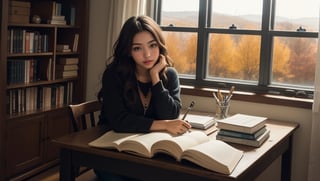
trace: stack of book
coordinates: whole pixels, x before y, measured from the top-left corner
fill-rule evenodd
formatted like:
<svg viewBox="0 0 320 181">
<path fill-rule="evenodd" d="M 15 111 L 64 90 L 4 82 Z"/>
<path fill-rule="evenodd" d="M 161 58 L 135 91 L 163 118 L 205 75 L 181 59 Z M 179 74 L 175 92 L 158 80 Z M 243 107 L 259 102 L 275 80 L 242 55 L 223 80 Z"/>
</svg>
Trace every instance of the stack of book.
<svg viewBox="0 0 320 181">
<path fill-rule="evenodd" d="M 77 58 L 59 58 L 56 65 L 56 78 L 64 78 L 77 77 L 78 75 L 78 65 L 79 59 Z"/>
<path fill-rule="evenodd" d="M 68 44 L 57 44 L 56 49 L 57 52 L 71 52 L 71 50 Z"/>
<path fill-rule="evenodd" d="M 247 145 L 255 147 L 259 147 L 269 138 L 270 132 L 266 126 L 266 122 L 267 118 L 265 117 L 256 116 L 241 114 L 236 114 L 225 119 L 219 120 L 217 122 L 217 126 L 219 130 L 217 134 L 216 139 L 221 140 L 227 142 L 240 144 Z"/>
<path fill-rule="evenodd" d="M 46 23 L 51 24 L 62 25 L 66 25 L 66 23 L 65 16 L 61 15 L 54 15 L 50 17 L 52 18 L 46 21 L 48 22 Z"/>
</svg>

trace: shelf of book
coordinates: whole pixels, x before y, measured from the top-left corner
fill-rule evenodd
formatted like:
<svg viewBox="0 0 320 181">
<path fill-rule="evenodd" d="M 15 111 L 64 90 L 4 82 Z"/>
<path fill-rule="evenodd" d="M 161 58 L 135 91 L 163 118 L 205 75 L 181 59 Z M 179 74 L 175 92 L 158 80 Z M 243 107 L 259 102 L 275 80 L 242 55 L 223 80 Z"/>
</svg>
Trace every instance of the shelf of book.
<svg viewBox="0 0 320 181">
<path fill-rule="evenodd" d="M 49 123 L 56 124 L 57 128 L 69 128 L 69 113 L 67 108 L 70 103 L 76 103 L 84 101 L 86 77 L 86 71 L 87 57 L 89 4 L 89 0 L 1 0 L 1 37 L 0 70 L 1 74 L 0 93 L 1 106 L 0 117 L 0 130 L 2 134 L 0 136 L 0 180 L 24 180 L 28 176 L 36 171 L 41 171 L 40 167 L 45 168 L 42 164 L 48 163 L 53 161 L 57 163 L 58 153 L 52 153 L 50 149 L 46 148 L 50 143 L 50 137 L 45 135 L 51 133 L 55 136 L 61 136 L 72 130 L 63 129 L 61 132 L 48 127 Z M 13 137 L 19 137 L 20 131 L 15 132 L 5 125 L 19 125 L 19 122 L 24 122 L 23 126 L 11 128 L 18 129 L 28 126 L 27 130 L 32 127 L 37 127 L 41 128 L 38 137 L 32 137 L 22 144 L 29 145 L 29 142 L 38 143 L 27 148 L 26 153 L 31 153 L 28 155 L 22 153 L 20 162 L 8 165 L 8 160 L 13 160 L 15 156 L 14 148 L 9 145 L 9 140 Z M 59 60 L 66 58 L 75 58 L 78 60 L 76 76 L 70 77 L 60 77 L 56 74 L 61 70 L 56 70 Z M 69 44 L 71 52 L 60 52 L 57 48 L 57 44 Z M 43 21 L 39 22 L 35 22 L 33 16 L 38 15 Z M 34 150 L 39 150 L 39 147 L 44 148 L 40 153 L 33 153 Z M 53 15 L 45 17 L 46 15 L 40 13 L 47 13 Z M 41 137 L 40 141 L 34 141 Z M 41 161 L 36 163 L 33 160 Z M 30 121 L 34 119 L 39 121 Z"/>
</svg>

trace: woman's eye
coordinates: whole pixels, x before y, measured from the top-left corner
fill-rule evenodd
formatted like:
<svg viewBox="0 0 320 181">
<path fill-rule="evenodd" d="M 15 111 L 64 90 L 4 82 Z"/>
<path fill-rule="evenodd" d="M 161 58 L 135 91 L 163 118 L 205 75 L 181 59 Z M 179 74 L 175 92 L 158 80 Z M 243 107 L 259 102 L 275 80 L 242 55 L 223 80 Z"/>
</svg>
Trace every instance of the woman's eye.
<svg viewBox="0 0 320 181">
<path fill-rule="evenodd" d="M 142 48 L 138 47 L 133 47 L 133 49 L 132 47 L 133 51 L 138 51 Z"/>
<path fill-rule="evenodd" d="M 154 43 L 150 45 L 151 48 L 155 48 L 159 46 L 158 45 L 157 43 Z"/>
</svg>

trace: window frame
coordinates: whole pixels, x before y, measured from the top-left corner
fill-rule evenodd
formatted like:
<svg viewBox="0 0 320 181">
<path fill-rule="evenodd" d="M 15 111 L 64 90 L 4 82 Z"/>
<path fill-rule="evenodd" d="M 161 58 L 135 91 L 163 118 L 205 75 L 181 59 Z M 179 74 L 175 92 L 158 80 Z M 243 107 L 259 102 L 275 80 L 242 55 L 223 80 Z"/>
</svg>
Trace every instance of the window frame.
<svg viewBox="0 0 320 181">
<path fill-rule="evenodd" d="M 227 89 L 233 85 L 236 85 L 236 90 L 246 92 L 250 92 L 256 95 L 263 95 L 272 94 L 277 96 L 281 96 L 302 98 L 306 100 L 307 104 L 302 107 L 310 108 L 310 101 L 313 97 L 314 88 L 299 87 L 282 84 L 271 84 L 272 68 L 272 44 L 275 37 L 311 38 L 318 38 L 318 32 L 279 31 L 273 30 L 275 17 L 275 0 L 263 0 L 261 30 L 233 29 L 228 29 L 214 28 L 209 26 L 211 10 L 211 0 L 199 0 L 199 4 L 198 27 L 185 27 L 161 26 L 163 31 L 178 32 L 192 32 L 198 34 L 198 38 L 196 66 L 196 72 L 195 76 L 190 76 L 180 75 L 180 79 L 181 85 L 192 86 L 196 93 L 206 88 Z M 260 63 L 258 83 L 254 84 L 248 81 L 234 81 L 223 79 L 214 79 L 214 80 L 206 78 L 207 71 L 206 64 L 207 66 L 208 38 L 210 33 L 225 34 L 248 35 L 254 35 L 261 36 L 261 42 L 260 49 L 265 51 L 260 51 Z M 158 0 L 155 4 L 155 19 L 159 25 L 161 21 L 161 6 L 162 0 Z M 189 94 L 193 91 L 188 90 L 183 92 Z"/>
</svg>

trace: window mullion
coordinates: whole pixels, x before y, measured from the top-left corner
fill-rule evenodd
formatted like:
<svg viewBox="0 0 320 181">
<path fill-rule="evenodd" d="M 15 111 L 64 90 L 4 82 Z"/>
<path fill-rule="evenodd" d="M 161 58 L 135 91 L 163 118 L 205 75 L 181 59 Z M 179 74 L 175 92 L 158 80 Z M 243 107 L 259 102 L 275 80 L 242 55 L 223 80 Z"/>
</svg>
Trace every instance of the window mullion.
<svg viewBox="0 0 320 181">
<path fill-rule="evenodd" d="M 207 22 L 208 10 L 208 1 L 206 0 L 200 0 L 199 3 L 199 18 L 198 31 L 197 52 L 196 69 L 196 79 L 195 83 L 198 85 L 200 83 L 205 79 L 207 72 L 207 56 L 208 38 L 208 34 L 205 30 Z"/>
<path fill-rule="evenodd" d="M 161 20 L 162 4 L 162 0 L 155 0 L 156 2 L 154 4 L 154 10 L 155 8 L 154 13 L 154 17 L 153 17 L 160 26 Z"/>
<path fill-rule="evenodd" d="M 269 85 L 271 80 L 272 70 L 272 37 L 269 31 L 271 21 L 272 13 L 271 15 L 272 0 L 264 0 L 263 3 L 262 23 L 261 40 L 260 62 L 259 75 L 259 85 L 264 87 Z"/>
</svg>

